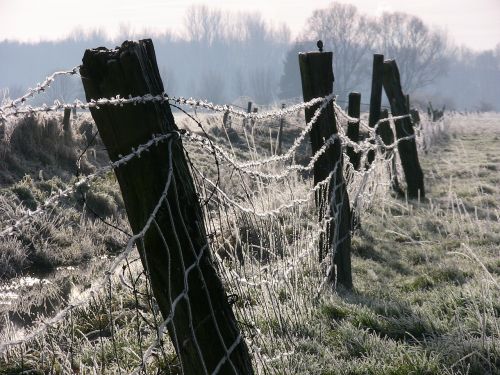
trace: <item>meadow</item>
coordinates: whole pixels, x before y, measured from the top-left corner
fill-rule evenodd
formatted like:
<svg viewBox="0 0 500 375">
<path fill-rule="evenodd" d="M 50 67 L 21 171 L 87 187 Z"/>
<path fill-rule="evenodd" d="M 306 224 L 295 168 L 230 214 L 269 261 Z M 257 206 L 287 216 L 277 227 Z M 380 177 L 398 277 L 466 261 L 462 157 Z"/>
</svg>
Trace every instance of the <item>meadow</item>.
<svg viewBox="0 0 500 375">
<path fill-rule="evenodd" d="M 186 143 L 199 195 L 208 202 L 204 209 L 214 259 L 228 295 L 235 295 L 232 305 L 250 351 L 257 374 L 500 374 L 500 115 L 494 113 L 448 114 L 438 123 L 424 117 L 416 135 L 427 188 L 425 200 L 408 200 L 391 193 L 386 160 L 377 161 L 369 174 L 347 172 L 351 197 L 360 192 L 356 201 L 359 223 L 352 235 L 353 290 L 324 283 L 325 265 L 317 262 L 318 233 L 322 231 L 314 208 L 310 171 L 298 172 L 282 181 L 249 180 L 238 173 Z M 146 275 L 135 251 L 86 302 L 68 310 L 60 319 L 50 320 L 74 301 L 78 301 L 107 272 L 109 265 L 125 246 L 130 232 L 123 203 L 114 175 L 109 172 L 82 186 L 11 234 L 0 239 L 0 310 L 3 317 L 0 326 L 0 374 L 35 373 L 180 373 L 180 366 L 168 336 L 156 345 L 161 320 Z M 25 117 L 10 124 L 0 148 L 0 206 L 2 230 L 29 210 L 35 210 L 54 193 L 71 186 L 79 174 L 90 174 L 107 164 L 106 150 L 98 138 L 92 139 L 95 128 L 88 113 L 74 119 L 69 133 L 61 131 L 61 116 Z M 223 126 L 222 115 L 196 114 L 204 128 L 203 133 L 187 115 L 176 114 L 176 124 L 198 136 L 205 136 L 248 163 L 275 154 L 278 122 L 264 120 L 245 125 L 235 119 L 231 126 Z M 304 114 L 300 111 L 286 118 L 283 147 L 289 148 L 304 127 Z M 253 209 L 245 211 L 225 207 L 223 193 L 214 193 L 200 175 L 219 180 L 220 189 L 240 204 Z M 306 139 L 296 151 L 293 161 L 306 166 L 311 149 Z M 277 175 L 285 163 L 263 170 Z M 284 204 L 304 198 L 304 203 L 281 209 Z M 27 342 L 22 339 L 40 327 L 44 328 Z M 19 339 L 21 343 L 4 348 L 2 343 Z M 144 353 L 150 353 L 149 362 L 143 363 Z"/>
</svg>

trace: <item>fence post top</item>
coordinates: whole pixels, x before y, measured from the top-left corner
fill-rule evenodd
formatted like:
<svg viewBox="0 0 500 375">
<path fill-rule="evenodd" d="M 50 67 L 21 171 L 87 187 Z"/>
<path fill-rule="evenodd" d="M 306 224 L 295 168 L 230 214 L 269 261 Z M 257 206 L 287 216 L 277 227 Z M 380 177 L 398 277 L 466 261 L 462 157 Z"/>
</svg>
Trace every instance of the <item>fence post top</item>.
<svg viewBox="0 0 500 375">
<path fill-rule="evenodd" d="M 299 52 L 299 58 L 302 56 L 325 56 L 325 57 L 329 55 L 332 56 L 333 56 L 333 52 L 329 51 L 321 51 L 323 52 L 317 51 L 310 51 L 306 52 Z"/>
</svg>

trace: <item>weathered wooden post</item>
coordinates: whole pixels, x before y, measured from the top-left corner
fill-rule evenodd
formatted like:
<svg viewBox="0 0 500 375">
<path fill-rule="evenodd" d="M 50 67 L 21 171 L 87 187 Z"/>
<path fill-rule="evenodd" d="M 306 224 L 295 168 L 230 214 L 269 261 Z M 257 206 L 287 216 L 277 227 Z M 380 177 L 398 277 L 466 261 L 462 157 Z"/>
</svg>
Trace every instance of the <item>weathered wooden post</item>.
<svg viewBox="0 0 500 375">
<path fill-rule="evenodd" d="M 394 134 L 391 128 L 389 121 L 380 121 L 381 120 L 388 119 L 389 115 L 388 110 L 384 108 L 381 112 L 380 115 L 379 124 L 376 132 L 380 137 L 383 143 L 381 150 L 384 155 L 387 151 L 385 147 L 391 145 L 394 141 Z"/>
<path fill-rule="evenodd" d="M 332 282 L 337 282 L 348 288 L 352 287 L 351 261 L 350 208 L 349 200 L 343 175 L 343 160 L 342 145 L 340 139 L 336 139 L 334 143 L 328 147 L 325 153 L 318 158 L 314 165 L 314 185 L 323 181 L 333 173 L 332 179 L 329 184 L 328 197 L 325 202 L 324 197 L 324 190 L 317 195 L 316 203 L 321 221 L 326 211 L 333 220 L 327 226 L 326 234 L 321 242 L 319 253 L 320 261 L 326 255 L 322 249 L 324 244 L 328 252 L 334 253 L 334 263 L 336 267 L 329 275 Z M 299 61 L 302 84 L 303 98 L 306 102 L 317 97 L 326 97 L 332 93 L 334 78 L 332 67 L 332 52 L 310 52 L 299 54 Z M 328 103 L 312 128 L 310 134 L 313 155 L 317 152 L 332 135 L 337 134 L 337 127 L 335 119 L 333 103 Z M 307 123 L 311 120 L 321 103 L 305 110 L 305 116 Z"/>
<path fill-rule="evenodd" d="M 359 120 L 356 122 L 348 122 L 347 134 L 348 138 L 353 142 L 359 142 L 359 126 L 360 112 L 361 94 L 357 92 L 350 92 L 348 99 L 348 115 Z M 348 146 L 346 152 L 352 165 L 355 170 L 359 170 L 360 157 L 360 153 L 355 151 L 353 147 Z"/>
<path fill-rule="evenodd" d="M 405 103 L 407 112 L 405 113 L 410 114 L 411 109 L 410 106 L 410 96 L 411 95 L 407 94 L 405 96 Z"/>
<path fill-rule="evenodd" d="M 259 113 L 258 112 L 258 107 L 254 107 L 252 111 L 255 114 Z M 256 121 L 255 118 L 252 118 L 251 123 L 252 128 L 254 126 Z"/>
<path fill-rule="evenodd" d="M 284 117 L 282 115 L 280 118 L 280 124 L 278 133 L 277 137 L 277 141 L 276 154 L 279 155 L 282 153 L 282 142 L 284 121 Z M 283 111 L 284 107 L 285 109 L 285 105 L 283 102 L 281 107 Z"/>
<path fill-rule="evenodd" d="M 379 123 L 377 134 L 379 135 L 383 143 L 381 150 L 386 158 L 392 157 L 391 163 L 388 167 L 390 182 L 391 189 L 399 196 L 404 196 L 404 193 L 400 186 L 397 175 L 397 171 L 396 160 L 395 156 L 394 151 L 389 152 L 385 146 L 389 146 L 393 144 L 395 140 L 394 134 L 389 121 L 384 121 Z M 389 114 L 387 109 L 383 109 L 380 116 L 380 120 L 387 119 L 389 118 Z"/>
<path fill-rule="evenodd" d="M 227 127 L 231 127 L 230 118 L 230 114 L 229 110 L 227 110 L 224 112 L 223 119 L 223 126 Z"/>
<path fill-rule="evenodd" d="M 396 136 L 398 140 L 398 150 L 407 185 L 408 198 L 423 198 L 425 195 L 423 173 L 419 162 L 416 141 L 414 137 L 414 129 L 409 118 L 403 118 L 405 119 L 395 120 Z M 391 111 L 394 116 L 398 116 L 407 115 L 409 112 L 407 108 L 406 99 L 402 91 L 399 71 L 395 60 L 386 60 L 383 65 L 384 69 L 383 80 L 383 86 L 390 103 Z M 409 139 L 402 139 L 406 137 L 413 137 Z"/>
<path fill-rule="evenodd" d="M 144 268 L 149 274 L 154 295 L 164 319 L 171 319 L 167 328 L 185 374 L 206 374 L 218 369 L 218 374 L 253 374 L 247 347 L 242 337 L 220 280 L 215 271 L 211 256 L 202 213 L 192 178 L 184 154 L 182 143 L 170 107 L 167 103 L 150 103 L 144 104 L 91 108 L 91 112 L 111 160 L 115 161 L 155 135 L 171 133 L 173 138 L 150 147 L 140 158 L 134 158 L 115 170 L 123 197 L 129 221 L 134 234 L 141 232 L 164 191 L 168 189 L 166 197 L 142 240 L 136 243 Z M 158 69 L 152 40 L 147 39 L 136 42 L 125 41 L 121 47 L 109 50 L 102 47 L 85 51 L 80 71 L 87 100 L 119 95 L 123 97 L 160 94 L 164 90 Z"/>
<path fill-rule="evenodd" d="M 369 126 L 373 128 L 376 125 L 380 118 L 382 97 L 383 85 L 383 77 L 384 69 L 383 71 L 384 58 L 384 54 L 374 54 L 373 57 L 372 80 L 371 93 L 370 99 L 369 120 Z M 369 151 L 367 156 L 367 160 L 368 166 L 372 163 L 375 157 L 375 151 Z"/>
<path fill-rule="evenodd" d="M 69 108 L 64 108 L 63 121 L 63 131 L 65 132 L 69 131 L 70 127 L 70 123 L 71 109 Z"/>
<path fill-rule="evenodd" d="M 252 113 L 252 102 L 250 101 L 248 101 L 247 106 L 247 112 L 248 114 Z M 246 118 L 243 121 L 243 125 L 245 128 L 249 126 L 251 122 L 250 119 Z"/>
<path fill-rule="evenodd" d="M 71 119 L 70 121 L 71 115 L 71 108 L 64 108 L 63 123 L 63 130 L 64 138 L 66 142 L 71 142 L 73 138 L 72 130 L 71 125 Z"/>
</svg>

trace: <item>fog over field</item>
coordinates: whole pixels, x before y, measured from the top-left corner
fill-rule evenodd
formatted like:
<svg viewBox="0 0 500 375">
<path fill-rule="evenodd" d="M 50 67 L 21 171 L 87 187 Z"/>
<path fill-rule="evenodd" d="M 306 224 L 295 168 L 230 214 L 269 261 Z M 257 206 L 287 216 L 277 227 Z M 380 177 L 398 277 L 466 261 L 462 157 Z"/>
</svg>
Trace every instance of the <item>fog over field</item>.
<svg viewBox="0 0 500 375">
<path fill-rule="evenodd" d="M 348 4 L 318 0 L 301 1 L 229 0 L 185 3 L 181 0 L 120 0 L 121 4 L 94 0 L 74 5 L 62 0 L 0 0 L 0 374 L 333 375 L 500 375 L 500 29 L 498 0 L 436 0 L 398 1 L 350 0 Z"/>
<path fill-rule="evenodd" d="M 142 30 L 136 25 L 124 23 L 111 39 L 104 30 L 76 28 L 68 38 L 34 43 L 17 42 L 11 38 L 0 42 L 0 53 L 2 64 L 0 71 L 0 86 L 4 96 L 16 97 L 54 71 L 60 69 L 68 69 L 80 64 L 85 49 L 100 46 L 114 47 L 126 39 L 153 38 L 163 79 L 170 95 L 203 98 L 218 103 L 230 103 L 242 97 L 249 97 L 256 103 L 263 104 L 301 96 L 297 52 L 315 50 L 317 38 L 324 40 L 325 48 L 334 52 L 335 91 L 339 101 L 346 100 L 350 91 L 362 92 L 362 102 L 368 102 L 372 53 L 383 53 L 386 58 L 395 58 L 401 69 L 403 90 L 412 95 L 413 100 L 424 105 L 430 99 L 435 105 L 460 110 L 500 110 L 500 44 L 490 49 L 479 50 L 465 46 L 444 29 L 429 24 L 414 16 L 389 11 L 370 14 L 352 5 L 332 4 L 307 13 L 305 26 L 293 28 L 260 12 L 240 10 L 225 10 L 209 5 L 196 5 L 187 7 L 176 28 L 156 28 L 152 31 Z M 38 104 L 55 100 L 72 100 L 76 97 L 84 99 L 78 76 L 55 83 L 45 96 L 38 97 Z"/>
</svg>

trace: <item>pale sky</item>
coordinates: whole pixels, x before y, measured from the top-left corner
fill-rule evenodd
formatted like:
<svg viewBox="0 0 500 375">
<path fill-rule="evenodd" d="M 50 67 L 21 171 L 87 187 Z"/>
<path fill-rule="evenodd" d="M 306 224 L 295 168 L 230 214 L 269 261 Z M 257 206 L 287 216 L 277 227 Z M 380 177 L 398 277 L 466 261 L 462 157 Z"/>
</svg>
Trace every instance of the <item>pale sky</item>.
<svg viewBox="0 0 500 375">
<path fill-rule="evenodd" d="M 269 20 L 287 23 L 295 36 L 303 27 L 306 20 L 315 9 L 327 6 L 332 1 L 326 0 L 293 0 L 289 1 L 257 0 L 214 0 L 210 1 L 168 0 L 86 0 L 82 2 L 63 0 L 0 0 L 0 39 L 28 41 L 51 40 L 64 38 L 77 27 L 94 29 L 99 28 L 112 35 L 118 31 L 120 25 L 129 25 L 136 30 L 146 29 L 153 31 L 161 31 L 165 29 L 181 30 L 185 9 L 192 4 L 206 4 L 213 7 L 235 11 L 259 11 Z M 476 0 L 472 1 L 454 0 L 345 0 L 340 2 L 356 5 L 361 12 L 366 14 L 377 15 L 384 11 L 402 11 L 419 16 L 428 24 L 447 31 L 450 37 L 458 44 L 463 44 L 476 50 L 492 49 L 500 42 L 500 0 Z"/>
</svg>

